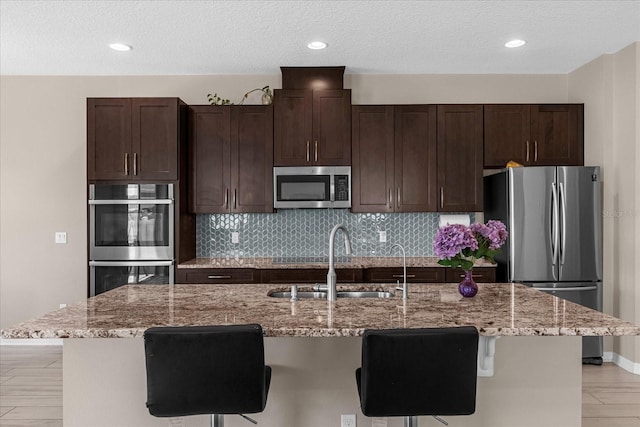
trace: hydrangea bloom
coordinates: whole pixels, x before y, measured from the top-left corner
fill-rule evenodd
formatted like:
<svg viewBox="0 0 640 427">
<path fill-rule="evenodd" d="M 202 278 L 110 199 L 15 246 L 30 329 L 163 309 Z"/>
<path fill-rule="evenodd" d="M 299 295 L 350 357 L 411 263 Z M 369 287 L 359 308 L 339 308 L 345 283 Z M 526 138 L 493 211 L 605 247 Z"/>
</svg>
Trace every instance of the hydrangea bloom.
<svg viewBox="0 0 640 427">
<path fill-rule="evenodd" d="M 449 225 L 439 228 L 434 240 L 434 252 L 440 259 L 438 263 L 445 266 L 460 267 L 466 271 L 470 270 L 478 259 L 483 258 L 490 262 L 494 262 L 494 257 L 507 238 L 508 233 L 504 224 L 499 221 L 491 220 L 484 224 L 475 223 L 468 227 L 461 224 Z"/>
<path fill-rule="evenodd" d="M 478 249 L 478 242 L 470 228 L 459 224 L 443 226 L 438 231 L 435 238 L 434 249 L 435 252 L 439 257 L 449 259 L 459 254 L 462 250 L 467 249 L 475 250 Z"/>
</svg>

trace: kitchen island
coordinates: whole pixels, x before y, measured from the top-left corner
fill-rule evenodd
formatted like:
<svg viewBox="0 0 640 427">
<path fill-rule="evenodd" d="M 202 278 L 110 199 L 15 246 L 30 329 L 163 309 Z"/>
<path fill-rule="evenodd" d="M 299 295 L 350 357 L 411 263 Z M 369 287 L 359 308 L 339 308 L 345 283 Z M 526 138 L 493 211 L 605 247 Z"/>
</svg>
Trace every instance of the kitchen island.
<svg viewBox="0 0 640 427">
<path fill-rule="evenodd" d="M 360 364 L 360 336 L 366 328 L 384 329 L 475 325 L 483 337 L 503 337 L 495 342 L 495 364 L 493 376 L 479 378 L 476 414 L 468 417 L 446 417 L 451 426 L 549 426 L 578 427 L 581 421 L 581 335 L 640 335 L 640 327 L 520 285 L 508 284 L 482 284 L 477 297 L 462 299 L 455 284 L 410 284 L 410 299 L 404 302 L 394 285 L 350 285 L 343 288 L 389 290 L 397 293 L 393 298 L 339 299 L 334 302 L 318 299 L 301 299 L 295 302 L 266 295 L 271 291 L 288 289 L 284 286 L 254 284 L 250 285 L 128 285 L 2 331 L 2 338 L 64 338 L 64 426 L 167 426 L 169 421 L 148 416 L 144 403 L 146 397 L 143 341 L 143 331 L 152 326 L 261 323 L 265 331 L 266 362 L 274 369 L 266 410 L 255 416 L 262 427 L 313 426 L 339 426 L 340 414 L 357 413 L 359 426 L 371 426 L 371 420 L 363 416 L 359 408 L 354 371 Z M 208 425 L 206 416 L 184 418 L 184 426 Z M 248 425 L 239 417 L 227 417 L 226 424 L 231 427 Z M 401 419 L 388 419 L 388 426 L 401 426 Z M 432 419 L 423 418 L 421 426 L 437 425 Z"/>
</svg>

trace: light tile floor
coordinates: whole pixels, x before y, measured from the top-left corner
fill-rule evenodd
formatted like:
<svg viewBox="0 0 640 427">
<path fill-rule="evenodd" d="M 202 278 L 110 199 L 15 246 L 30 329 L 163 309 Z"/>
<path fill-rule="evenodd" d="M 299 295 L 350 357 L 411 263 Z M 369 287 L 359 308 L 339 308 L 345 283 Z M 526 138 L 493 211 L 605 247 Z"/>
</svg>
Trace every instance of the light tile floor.
<svg viewBox="0 0 640 427">
<path fill-rule="evenodd" d="M 0 426 L 5 427 L 35 426 L 44 427 L 62 427 L 62 346 L 0 346 Z M 583 384 L 582 427 L 640 427 L 640 375 L 634 375 L 610 363 L 600 366 L 583 366 Z"/>
</svg>

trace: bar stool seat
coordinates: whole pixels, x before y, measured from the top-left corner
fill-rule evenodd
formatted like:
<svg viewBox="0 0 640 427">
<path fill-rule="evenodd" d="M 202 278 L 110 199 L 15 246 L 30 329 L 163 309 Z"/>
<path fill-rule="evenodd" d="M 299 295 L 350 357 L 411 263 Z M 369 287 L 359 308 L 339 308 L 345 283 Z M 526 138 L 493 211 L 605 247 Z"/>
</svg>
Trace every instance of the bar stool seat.
<svg viewBox="0 0 640 427">
<path fill-rule="evenodd" d="M 356 379 L 361 408 L 364 415 L 372 417 L 388 417 L 401 416 L 405 417 L 404 426 L 417 426 L 417 416 L 432 416 L 446 424 L 439 415 L 469 415 L 475 412 L 477 373 L 478 333 L 476 327 L 454 327 L 448 328 L 404 329 L 386 330 L 365 330 L 362 340 L 362 367 L 356 370 Z"/>
<path fill-rule="evenodd" d="M 263 329 L 257 324 L 244 325 L 173 327 L 156 327 L 146 330 L 144 334 L 147 382 L 147 407 L 151 415 L 158 417 L 171 417 L 207 414 L 212 415 L 212 425 L 219 427 L 224 425 L 224 414 L 262 413 L 266 405 L 271 376 L 271 368 L 265 365 Z"/>
</svg>

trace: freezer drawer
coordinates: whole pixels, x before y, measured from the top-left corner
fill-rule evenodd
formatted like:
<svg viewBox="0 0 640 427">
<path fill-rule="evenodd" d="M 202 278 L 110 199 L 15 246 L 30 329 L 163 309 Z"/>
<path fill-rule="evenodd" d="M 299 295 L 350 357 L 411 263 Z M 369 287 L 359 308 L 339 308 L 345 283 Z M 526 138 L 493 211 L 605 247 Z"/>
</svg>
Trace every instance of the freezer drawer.
<svg viewBox="0 0 640 427">
<path fill-rule="evenodd" d="M 592 282 L 590 283 L 555 283 L 533 284 L 533 287 L 539 290 L 598 311 L 602 311 L 603 307 L 602 294 L 602 282 Z M 583 337 L 583 359 L 598 358 L 602 358 L 603 352 L 603 341 L 602 337 Z"/>
</svg>

